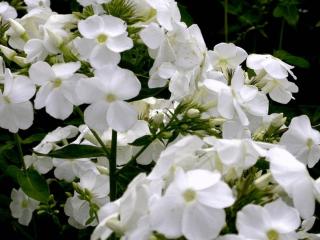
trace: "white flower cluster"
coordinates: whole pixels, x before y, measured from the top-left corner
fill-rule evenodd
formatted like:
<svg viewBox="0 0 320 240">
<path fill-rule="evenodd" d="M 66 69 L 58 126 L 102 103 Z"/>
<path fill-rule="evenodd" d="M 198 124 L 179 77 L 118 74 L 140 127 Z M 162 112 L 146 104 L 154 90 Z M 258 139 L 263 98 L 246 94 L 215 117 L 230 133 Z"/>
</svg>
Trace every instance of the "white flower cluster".
<svg viewBox="0 0 320 240">
<path fill-rule="evenodd" d="M 30 128 L 34 121 L 34 109 L 44 109 L 50 116 L 62 120 L 67 119 L 76 108 L 85 108 L 83 118 L 85 125 L 60 127 L 47 135 L 33 150 L 34 154 L 24 156 L 25 168 L 33 168 L 41 174 L 46 174 L 51 171 L 58 181 L 73 182 L 74 193 L 69 196 L 64 205 L 69 224 L 79 229 L 96 225 L 91 240 L 106 239 L 113 233 L 125 240 L 172 239 L 183 237 L 192 240 L 230 240 L 255 239 L 259 240 L 298 239 L 320 239 L 319 234 L 308 233 L 315 220 L 315 203 L 320 200 L 320 179 L 314 180 L 309 174 L 308 168 L 314 167 L 320 158 L 320 133 L 313 128 L 307 116 L 294 117 L 287 128 L 283 114 L 268 114 L 269 99 L 284 104 L 289 102 L 298 89 L 296 84 L 288 80 L 290 76 L 296 78 L 291 71 L 293 67 L 270 55 L 247 54 L 245 50 L 230 43 L 218 43 L 213 50 L 208 50 L 198 25 L 188 26 L 182 22 L 177 3 L 173 0 L 77 0 L 84 8 L 82 15 L 59 14 L 50 10 L 50 1 L 25 0 L 28 12 L 19 19 L 13 8 L 5 2 L 0 3 L 0 19 L 10 26 L 5 35 L 8 45 L 0 45 L 5 61 L 1 59 L 0 86 L 0 127 L 13 133 Z M 110 155 L 69 159 L 51 156 L 50 153 L 68 146 L 83 146 L 112 148 L 114 131 L 118 132 L 116 151 L 116 171 L 125 171 L 126 167 L 133 163 L 141 166 L 154 165 L 148 173 L 140 173 L 130 182 L 120 199 L 112 199 L 109 185 L 113 176 Z M 29 225 L 32 213 L 40 203 L 27 196 L 21 189 L 13 189 L 11 206 L 12 216 L 19 219 L 19 223 Z M 125 54 L 142 45 L 147 51 L 145 58 L 152 62 L 147 77 L 122 64 Z M 135 21 L 119 16 L 112 15 L 111 6 L 116 3 L 124 3 L 134 9 Z M 170 100 L 140 95 L 145 90 L 169 89 Z M 17 69 L 1 68 L 4 62 L 9 62 Z M 241 66 L 245 62 L 250 74 Z M 139 143 L 144 139 L 148 139 L 149 143 Z"/>
</svg>

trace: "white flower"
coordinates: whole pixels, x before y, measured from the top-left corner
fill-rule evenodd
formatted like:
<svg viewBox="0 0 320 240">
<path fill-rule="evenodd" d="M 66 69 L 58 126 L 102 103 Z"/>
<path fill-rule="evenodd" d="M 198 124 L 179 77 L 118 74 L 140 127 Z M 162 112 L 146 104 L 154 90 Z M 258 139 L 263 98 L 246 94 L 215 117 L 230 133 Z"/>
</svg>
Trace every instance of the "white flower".
<svg viewBox="0 0 320 240">
<path fill-rule="evenodd" d="M 292 198 L 294 207 L 298 210 L 302 218 L 306 219 L 312 216 L 315 210 L 315 201 L 313 180 L 310 176 L 304 164 L 300 162 L 286 150 L 279 148 L 273 148 L 267 152 L 267 158 L 270 162 L 270 170 L 273 177 L 278 184 L 285 190 L 288 195 Z"/>
<path fill-rule="evenodd" d="M 316 130 L 311 128 L 311 124 L 309 118 L 305 115 L 301 115 L 303 116 L 296 117 L 292 119 L 288 129 L 282 136 L 279 143 L 285 146 L 289 152 L 293 154 L 297 159 L 303 163 L 308 165 L 310 168 L 314 167 L 320 158 L 320 133 Z"/>
<path fill-rule="evenodd" d="M 255 239 L 259 240 L 272 239 L 288 239 L 293 240 L 299 238 L 295 232 L 300 225 L 300 219 L 298 211 L 294 208 L 287 205 L 280 199 L 262 206 L 250 204 L 241 209 L 237 214 L 236 224 L 239 234 L 247 239 Z"/>
<path fill-rule="evenodd" d="M 81 5 L 85 7 L 88 6 L 96 4 L 101 4 L 110 2 L 112 0 L 77 0 L 77 2 Z"/>
<path fill-rule="evenodd" d="M 295 68 L 294 67 L 284 62 L 279 59 L 268 54 L 250 54 L 247 59 L 246 64 L 248 67 L 256 71 L 264 70 L 267 73 L 273 78 L 278 79 L 283 79 L 288 77 L 288 73 L 295 79 L 297 78 L 296 77 L 291 70 L 291 69 Z"/>
<path fill-rule="evenodd" d="M 234 69 L 238 67 L 247 57 L 248 55 L 245 50 L 241 48 L 236 46 L 232 43 L 220 43 L 216 45 L 215 44 L 214 50 L 208 52 L 209 57 L 209 61 L 215 69 L 219 69 L 226 70 L 227 68 Z"/>
<path fill-rule="evenodd" d="M 108 126 L 117 131 L 123 132 L 133 127 L 137 120 L 138 114 L 136 110 L 131 105 L 125 101 L 137 96 L 141 88 L 141 84 L 134 74 L 131 71 L 114 66 L 109 66 L 95 71 L 95 77 L 90 79 L 85 79 L 79 82 L 76 89 L 78 95 L 84 103 L 92 104 L 85 110 L 84 115 L 85 121 L 88 126 L 102 132 L 108 128 Z"/>
<path fill-rule="evenodd" d="M 9 2 L 2 1 L 4 2 L 0 2 L 0 18 L 4 19 L 6 21 L 10 19 L 15 19 L 17 17 L 17 13 L 15 9 L 16 8 L 14 8 L 7 3 Z"/>
<path fill-rule="evenodd" d="M 221 181 L 219 173 L 199 169 L 186 172 L 179 168 L 176 173 L 174 180 L 167 189 L 164 196 L 158 200 L 153 201 L 151 205 L 151 226 L 155 230 L 169 238 L 177 238 L 183 235 L 188 239 L 212 239 L 218 236 L 225 223 L 225 211 L 222 209 L 232 205 L 235 200 L 230 189 L 227 184 Z"/>
<path fill-rule="evenodd" d="M 29 70 L 29 76 L 36 84 L 41 86 L 37 93 L 35 100 L 35 108 L 40 109 L 46 106 L 46 112 L 50 115 L 55 118 L 64 120 L 72 113 L 73 109 L 73 105 L 79 104 L 75 92 L 75 86 L 77 82 L 78 78 L 75 73 L 80 67 L 80 62 L 73 62 L 61 64 L 56 64 L 52 66 L 45 62 L 39 61 L 31 66 Z"/>
<path fill-rule="evenodd" d="M 12 202 L 10 203 L 10 207 L 11 213 L 14 218 L 18 218 L 18 222 L 23 225 L 29 225 L 30 222 L 32 218 L 32 214 L 35 209 L 37 209 L 39 202 L 29 197 L 23 192 L 21 188 L 17 191 L 16 189 L 12 189 L 11 196 Z"/>
<path fill-rule="evenodd" d="M 24 0 L 24 1 L 27 6 L 28 11 L 29 11 L 35 8 L 50 8 L 50 0 Z"/>
<path fill-rule="evenodd" d="M 33 121 L 33 108 L 32 103 L 28 100 L 33 97 L 36 89 L 34 84 L 28 77 L 22 76 L 13 77 L 9 69 L 6 69 L 5 76 L 4 84 L 4 88 L 3 93 L 0 89 L 0 127 L 7 129 L 11 132 L 17 133 L 19 129 L 28 129 L 32 125 Z"/>
<path fill-rule="evenodd" d="M 31 166 L 33 166 L 39 173 L 44 174 L 45 174 L 50 171 L 53 167 L 52 158 L 50 157 L 42 156 L 38 156 L 34 154 L 32 155 L 28 155 L 24 156 L 24 161 L 27 168 L 28 168 Z"/>
<path fill-rule="evenodd" d="M 132 39 L 127 36 L 128 34 L 126 30 L 127 27 L 125 22 L 121 19 L 110 15 L 106 15 L 100 16 L 95 15 L 83 20 L 79 21 L 78 26 L 79 31 L 84 38 L 91 40 L 92 44 L 88 44 L 85 42 L 91 42 L 86 40 L 78 40 L 78 48 L 81 54 L 82 48 L 87 49 L 91 52 L 89 56 L 91 64 L 96 68 L 101 68 L 108 64 L 118 64 L 120 60 L 120 56 L 119 53 L 127 50 L 133 48 L 133 43 Z"/>
<path fill-rule="evenodd" d="M 258 91 L 257 87 L 250 85 L 245 85 L 245 74 L 243 70 L 239 66 L 235 71 L 233 76 L 231 80 L 231 85 L 230 87 L 223 83 L 217 80 L 211 79 L 206 79 L 203 84 L 210 90 L 218 94 L 218 105 L 217 107 L 220 114 L 224 117 L 228 119 L 234 119 L 236 114 L 237 115 L 242 124 L 246 126 L 249 125 L 249 121 L 246 112 L 256 116 L 263 116 L 267 115 L 268 111 L 268 100 L 266 96 L 262 93 Z"/>
</svg>

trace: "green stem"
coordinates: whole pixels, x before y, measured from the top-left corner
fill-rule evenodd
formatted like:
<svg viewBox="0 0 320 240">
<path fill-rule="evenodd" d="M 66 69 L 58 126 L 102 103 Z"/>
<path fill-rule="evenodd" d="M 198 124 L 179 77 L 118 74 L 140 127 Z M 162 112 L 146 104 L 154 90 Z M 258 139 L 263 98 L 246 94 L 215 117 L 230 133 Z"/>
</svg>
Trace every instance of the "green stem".
<svg viewBox="0 0 320 240">
<path fill-rule="evenodd" d="M 24 159 L 23 153 L 21 145 L 21 139 L 19 135 L 17 134 L 19 133 L 15 133 L 14 136 L 14 140 L 15 138 L 16 145 L 18 149 L 18 153 L 19 159 L 21 163 L 23 170 L 26 170 L 27 169 L 25 164 Z"/>
<path fill-rule="evenodd" d="M 224 3 L 224 28 L 225 42 L 228 42 L 228 0 L 225 0 Z"/>
<path fill-rule="evenodd" d="M 284 32 L 285 22 L 284 18 L 283 17 L 281 24 L 280 33 L 279 40 L 279 44 L 278 49 L 280 50 L 282 49 L 283 39 Z"/>
<path fill-rule="evenodd" d="M 116 182 L 117 184 L 116 173 L 116 169 L 117 151 L 117 132 L 114 130 L 112 130 L 111 150 L 109 161 L 109 167 L 110 175 L 109 173 L 110 181 L 110 200 L 112 201 L 116 200 L 117 195 Z"/>
</svg>

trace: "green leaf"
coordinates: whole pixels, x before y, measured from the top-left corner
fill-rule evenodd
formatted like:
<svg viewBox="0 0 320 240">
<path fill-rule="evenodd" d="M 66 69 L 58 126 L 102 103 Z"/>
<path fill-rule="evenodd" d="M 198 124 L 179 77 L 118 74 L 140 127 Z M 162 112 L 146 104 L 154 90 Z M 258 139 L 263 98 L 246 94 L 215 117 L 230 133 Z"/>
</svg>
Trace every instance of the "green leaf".
<svg viewBox="0 0 320 240">
<path fill-rule="evenodd" d="M 88 158 L 106 156 L 106 154 L 102 148 L 89 145 L 87 145 L 71 144 L 67 146 L 57 150 L 53 151 L 46 155 L 48 156 L 56 158 L 71 159 L 84 158 Z"/>
<path fill-rule="evenodd" d="M 138 146 L 143 146 L 151 142 L 152 140 L 153 142 L 153 139 L 151 135 L 147 135 L 143 136 L 137 139 L 132 143 L 129 145 Z"/>
<path fill-rule="evenodd" d="M 308 68 L 310 67 L 310 63 L 305 59 L 301 57 L 293 55 L 286 51 L 282 50 L 278 50 L 274 52 L 274 56 L 288 63 L 289 64 L 302 68 Z"/>
<path fill-rule="evenodd" d="M 18 167 L 14 165 L 11 165 L 7 167 L 5 171 L 5 174 L 10 177 L 16 182 L 18 182 L 18 175 L 21 174 L 22 170 L 18 168 Z"/>
<path fill-rule="evenodd" d="M 289 25 L 296 25 L 299 19 L 299 14 L 298 10 L 297 5 L 296 3 L 281 3 L 275 9 L 274 8 L 273 15 L 275 17 L 281 18 L 281 17 L 285 19 Z"/>
<path fill-rule="evenodd" d="M 44 138 L 46 134 L 44 133 L 37 133 L 39 134 L 35 134 L 27 138 L 22 140 L 21 143 L 24 144 L 30 144 L 35 142 L 39 142 Z"/>
<path fill-rule="evenodd" d="M 181 21 L 187 24 L 187 26 L 188 26 L 192 25 L 194 21 L 193 20 L 192 16 L 189 13 L 186 6 L 184 6 L 178 3 L 178 6 L 180 11 L 181 17 Z"/>
<path fill-rule="evenodd" d="M 45 178 L 36 171 L 36 170 L 29 168 L 29 169 L 23 172 L 21 171 L 18 175 L 18 182 L 24 193 L 28 195 L 30 197 L 34 199 L 44 203 L 48 202 L 48 201 L 50 194 L 48 185 Z"/>
</svg>

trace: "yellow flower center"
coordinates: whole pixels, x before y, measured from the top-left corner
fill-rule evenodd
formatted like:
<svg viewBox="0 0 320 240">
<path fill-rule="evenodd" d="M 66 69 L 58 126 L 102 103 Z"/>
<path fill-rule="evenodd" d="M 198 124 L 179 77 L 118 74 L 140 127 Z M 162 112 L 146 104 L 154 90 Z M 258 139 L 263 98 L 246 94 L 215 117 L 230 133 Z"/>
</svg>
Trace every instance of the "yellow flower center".
<svg viewBox="0 0 320 240">
<path fill-rule="evenodd" d="M 308 149 L 310 150 L 314 144 L 313 140 L 310 138 L 308 138 L 307 141 L 306 146 L 307 144 Z"/>
<path fill-rule="evenodd" d="M 115 95 L 112 94 L 108 94 L 106 97 L 106 101 L 110 103 L 116 100 L 117 99 Z"/>
<path fill-rule="evenodd" d="M 279 239 L 279 235 L 278 232 L 272 229 L 268 231 L 267 234 L 268 240 L 278 240 Z"/>
<path fill-rule="evenodd" d="M 97 36 L 97 42 L 101 44 L 105 43 L 106 42 L 108 38 L 107 35 L 103 34 L 101 34 Z"/>
<path fill-rule="evenodd" d="M 183 194 L 183 197 L 186 202 L 191 202 L 195 200 L 196 196 L 196 192 L 194 190 L 190 189 L 186 190 Z"/>
<path fill-rule="evenodd" d="M 60 79 L 55 79 L 53 82 L 54 89 L 55 88 L 57 88 L 61 86 L 62 82 L 62 80 Z"/>
</svg>

